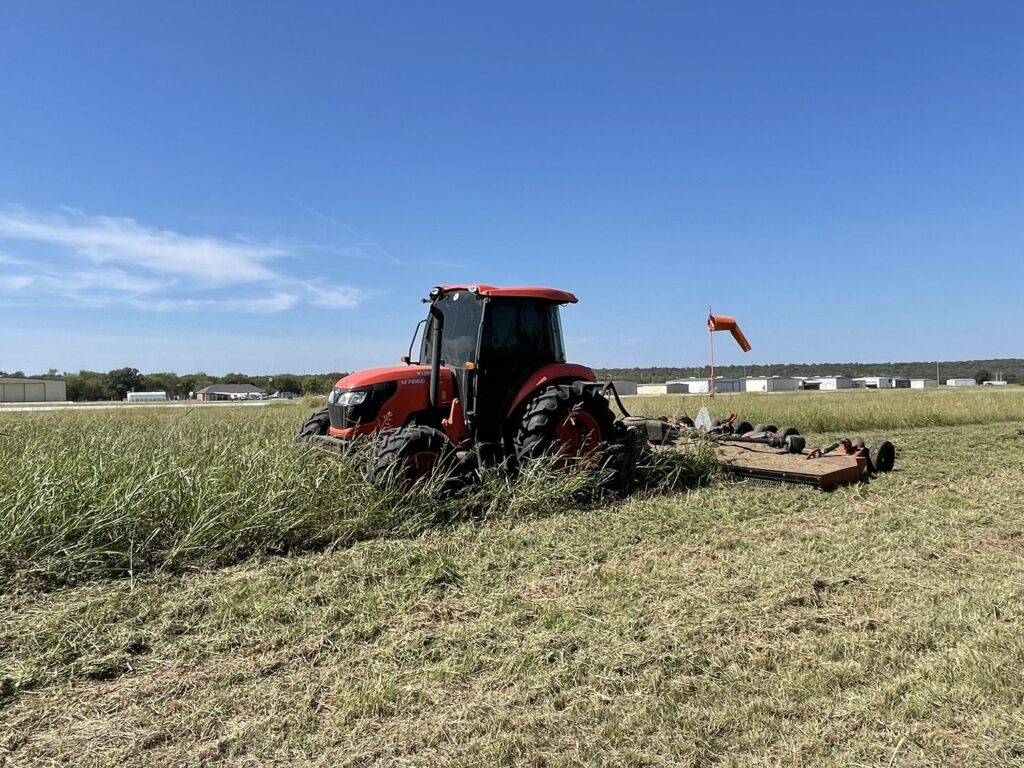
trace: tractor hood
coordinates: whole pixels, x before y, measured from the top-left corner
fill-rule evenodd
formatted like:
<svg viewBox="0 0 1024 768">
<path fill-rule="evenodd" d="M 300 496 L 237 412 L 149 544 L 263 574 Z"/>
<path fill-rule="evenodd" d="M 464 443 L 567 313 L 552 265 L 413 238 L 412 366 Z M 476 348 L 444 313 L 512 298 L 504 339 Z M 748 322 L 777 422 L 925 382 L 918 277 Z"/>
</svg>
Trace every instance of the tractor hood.
<svg viewBox="0 0 1024 768">
<path fill-rule="evenodd" d="M 425 382 L 429 381 L 430 373 L 430 365 L 398 365 L 373 368 L 352 373 L 338 380 L 335 386 L 338 389 L 348 390 L 392 381 L 398 381 L 402 383 L 417 383 L 421 379 Z"/>
</svg>

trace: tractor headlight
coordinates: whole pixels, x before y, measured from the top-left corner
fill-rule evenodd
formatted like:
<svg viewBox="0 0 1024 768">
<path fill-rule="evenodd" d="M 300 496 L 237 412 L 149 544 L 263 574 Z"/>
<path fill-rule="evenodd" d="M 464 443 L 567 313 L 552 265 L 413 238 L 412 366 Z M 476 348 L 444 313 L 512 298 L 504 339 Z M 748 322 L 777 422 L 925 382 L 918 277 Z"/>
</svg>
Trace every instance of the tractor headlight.
<svg viewBox="0 0 1024 768">
<path fill-rule="evenodd" d="M 334 405 L 346 407 L 358 405 L 364 402 L 368 394 L 366 390 L 353 390 L 351 391 L 336 392 L 334 401 Z"/>
</svg>

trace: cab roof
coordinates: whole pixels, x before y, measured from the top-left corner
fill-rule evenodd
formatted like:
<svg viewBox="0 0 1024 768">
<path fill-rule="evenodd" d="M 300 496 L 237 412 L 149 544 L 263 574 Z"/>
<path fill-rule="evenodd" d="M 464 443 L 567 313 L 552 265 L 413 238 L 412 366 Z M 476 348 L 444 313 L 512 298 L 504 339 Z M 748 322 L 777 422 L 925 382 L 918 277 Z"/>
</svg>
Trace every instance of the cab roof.
<svg viewBox="0 0 1024 768">
<path fill-rule="evenodd" d="M 559 303 L 577 303 L 578 300 L 574 294 L 568 292 L 550 288 L 526 286 L 497 287 L 484 284 L 474 284 L 470 285 L 444 285 L 438 286 L 444 293 L 461 290 L 475 292 L 488 297 L 515 297 L 541 299 Z"/>
</svg>

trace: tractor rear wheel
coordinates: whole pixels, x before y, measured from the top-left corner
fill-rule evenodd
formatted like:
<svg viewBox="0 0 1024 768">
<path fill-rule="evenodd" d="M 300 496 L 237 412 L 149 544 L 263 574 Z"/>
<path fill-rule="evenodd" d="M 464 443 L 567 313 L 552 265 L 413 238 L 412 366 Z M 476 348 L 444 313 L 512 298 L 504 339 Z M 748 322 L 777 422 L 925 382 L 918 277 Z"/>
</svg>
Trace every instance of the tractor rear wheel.
<svg viewBox="0 0 1024 768">
<path fill-rule="evenodd" d="M 565 466 L 574 456 L 596 461 L 603 444 L 611 441 L 615 432 L 614 416 L 607 400 L 594 387 L 578 381 L 571 384 L 553 385 L 542 390 L 528 403 L 513 441 L 516 458 L 521 465 L 545 455 L 557 455 L 559 467 Z"/>
<path fill-rule="evenodd" d="M 397 473 L 403 488 L 407 492 L 418 482 L 430 477 L 439 470 L 443 471 L 454 453 L 454 447 L 444 432 L 427 426 L 411 425 L 382 435 L 376 447 L 371 473 L 374 482 L 383 483 Z"/>
<path fill-rule="evenodd" d="M 295 438 L 297 443 L 302 442 L 312 437 L 327 434 L 330 424 L 330 418 L 328 408 L 315 412 L 301 425 Z"/>
</svg>

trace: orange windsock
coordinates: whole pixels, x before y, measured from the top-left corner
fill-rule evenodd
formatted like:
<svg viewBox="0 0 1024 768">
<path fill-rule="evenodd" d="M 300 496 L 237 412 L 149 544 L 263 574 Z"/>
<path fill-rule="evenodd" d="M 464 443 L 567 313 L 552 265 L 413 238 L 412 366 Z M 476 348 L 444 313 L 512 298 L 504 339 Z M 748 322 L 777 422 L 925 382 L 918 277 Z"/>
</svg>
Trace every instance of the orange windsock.
<svg viewBox="0 0 1024 768">
<path fill-rule="evenodd" d="M 750 345 L 737 324 L 735 318 L 728 316 L 709 314 L 707 325 L 710 332 L 728 330 L 739 345 L 746 353 L 752 349 Z"/>
</svg>

